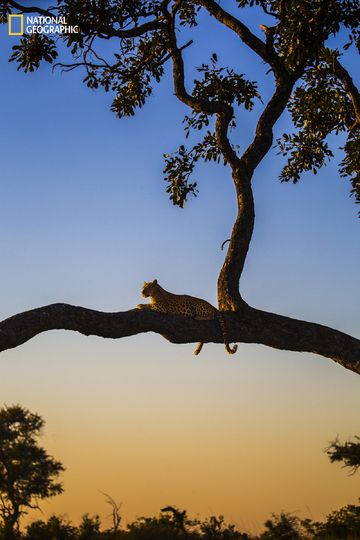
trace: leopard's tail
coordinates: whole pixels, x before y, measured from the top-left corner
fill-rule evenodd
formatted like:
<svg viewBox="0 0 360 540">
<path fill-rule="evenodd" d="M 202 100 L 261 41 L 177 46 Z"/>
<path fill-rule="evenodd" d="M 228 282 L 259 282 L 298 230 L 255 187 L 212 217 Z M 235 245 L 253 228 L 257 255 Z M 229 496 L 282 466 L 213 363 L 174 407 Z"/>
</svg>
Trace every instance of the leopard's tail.
<svg viewBox="0 0 360 540">
<path fill-rule="evenodd" d="M 194 355 L 198 355 L 200 353 L 203 346 L 203 342 L 199 342 L 194 352 Z"/>
<path fill-rule="evenodd" d="M 234 344 L 234 346 L 230 348 L 228 333 L 227 335 L 227 330 L 223 316 L 220 311 L 217 311 L 217 318 L 219 322 L 223 337 L 226 351 L 230 354 L 234 354 L 237 350 L 238 348 L 237 344 Z M 200 353 L 201 348 L 201 346 L 199 351 Z"/>
</svg>

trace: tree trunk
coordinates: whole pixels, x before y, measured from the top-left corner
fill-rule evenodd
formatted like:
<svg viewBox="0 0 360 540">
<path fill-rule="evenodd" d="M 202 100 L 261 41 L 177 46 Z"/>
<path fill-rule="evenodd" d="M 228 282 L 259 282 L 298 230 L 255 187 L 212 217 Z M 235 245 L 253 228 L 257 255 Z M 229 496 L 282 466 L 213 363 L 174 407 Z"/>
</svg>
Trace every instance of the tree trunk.
<svg viewBox="0 0 360 540">
<path fill-rule="evenodd" d="M 238 212 L 236 220 L 234 224 L 226 257 L 218 279 L 218 303 L 220 311 L 241 311 L 245 303 L 241 296 L 239 289 L 239 283 L 245 262 L 253 232 L 255 216 L 254 203 L 250 179 L 245 172 L 237 170 L 233 176 L 237 194 L 237 202 Z"/>
<path fill-rule="evenodd" d="M 17 540 L 18 536 L 15 531 L 15 527 L 17 520 L 16 518 L 12 516 L 4 519 L 4 521 L 3 536 L 4 540 Z"/>
</svg>

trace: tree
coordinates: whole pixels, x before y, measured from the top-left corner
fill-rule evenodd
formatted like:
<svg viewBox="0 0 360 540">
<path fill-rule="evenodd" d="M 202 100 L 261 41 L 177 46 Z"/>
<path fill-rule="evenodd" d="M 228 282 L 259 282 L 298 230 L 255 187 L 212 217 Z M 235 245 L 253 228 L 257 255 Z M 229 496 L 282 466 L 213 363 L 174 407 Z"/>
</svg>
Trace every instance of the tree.
<svg viewBox="0 0 360 540">
<path fill-rule="evenodd" d="M 47 540 L 51 539 L 62 540 L 72 540 L 78 538 L 78 530 L 73 526 L 62 518 L 54 515 L 48 519 L 46 523 L 40 520 L 33 522 L 26 527 L 26 540 Z"/>
<path fill-rule="evenodd" d="M 295 516 L 285 513 L 281 513 L 280 515 L 273 514 L 272 519 L 267 520 L 265 523 L 266 531 L 261 535 L 261 539 L 276 540 L 301 540 L 300 520 Z"/>
<path fill-rule="evenodd" d="M 329 457 L 331 462 L 343 462 L 343 467 L 350 468 L 351 474 L 355 474 L 360 466 L 360 437 L 355 436 L 356 441 L 347 441 L 344 443 L 340 443 L 338 439 L 334 440 L 326 449 L 326 453 L 327 453 Z"/>
<path fill-rule="evenodd" d="M 342 539 L 346 540 L 351 539 L 357 540 L 360 536 L 360 506 L 356 505 L 348 505 L 332 512 L 327 517 L 327 521 L 322 523 L 313 522 L 310 528 L 312 534 L 311 538 L 318 539 L 334 539 L 338 540 Z"/>
<path fill-rule="evenodd" d="M 161 513 L 159 516 L 149 517 L 141 517 L 127 526 L 127 534 L 128 538 L 136 540 L 175 540 L 179 538 L 188 539 L 193 538 L 192 534 L 184 529 L 180 530 L 176 525 L 171 517 Z"/>
<path fill-rule="evenodd" d="M 225 522 L 224 517 L 220 515 L 219 517 L 211 516 L 200 524 L 201 537 L 205 540 L 250 540 L 250 536 L 246 533 L 239 532 L 234 524 L 227 525 Z"/>
<path fill-rule="evenodd" d="M 116 536 L 117 533 L 120 529 L 122 517 L 120 513 L 122 503 L 116 503 L 116 501 L 109 495 L 105 493 L 101 492 L 105 497 L 106 498 L 106 502 L 111 506 L 111 513 L 109 517 L 111 517 L 112 523 L 111 532 Z"/>
<path fill-rule="evenodd" d="M 100 538 L 100 525 L 101 525 L 99 516 L 90 517 L 87 513 L 82 518 L 81 524 L 80 522 L 78 540 L 95 540 Z"/>
<path fill-rule="evenodd" d="M 63 490 L 62 485 L 55 480 L 64 469 L 61 463 L 55 460 L 39 445 L 37 440 L 44 425 L 44 421 L 41 417 L 18 405 L 13 406 L 5 406 L 0 409 L 0 515 L 3 521 L 5 540 L 12 540 L 14 536 L 14 529 L 18 526 L 21 515 L 25 514 L 29 508 L 38 508 L 38 500 L 47 498 L 60 494 Z"/>
<path fill-rule="evenodd" d="M 240 294 L 239 285 L 254 228 L 255 217 L 252 182 L 258 167 L 273 145 L 273 127 L 286 108 L 291 112 L 295 133 L 286 133 L 277 141 L 279 152 L 288 158 L 280 177 L 281 181 L 297 182 L 304 171 L 316 172 L 333 156 L 328 137 L 339 133 L 346 138 L 339 175 L 349 178 L 355 201 L 360 202 L 359 170 L 360 94 L 341 59 L 345 50 L 359 50 L 359 13 L 357 0 L 236 0 L 231 13 L 215 0 L 137 0 L 130 2 L 103 0 L 99 1 L 59 0 L 56 7 L 31 6 L 11 0 L 2 0 L 3 23 L 10 12 L 35 13 L 41 16 L 63 16 L 68 25 L 80 27 L 80 33 L 66 34 L 61 38 L 73 56 L 69 61 L 67 53 L 58 65 L 64 70 L 85 69 L 84 81 L 89 88 L 101 88 L 114 93 L 112 109 L 119 118 L 133 115 L 143 105 L 163 76 L 166 62 L 172 66 L 174 95 L 188 108 L 184 121 L 186 138 L 191 133 L 200 135 L 199 141 L 189 148 L 182 144 L 174 154 L 166 154 L 164 173 L 170 200 L 182 208 L 191 195 L 198 195 L 197 183 L 190 179 L 198 160 L 223 162 L 228 168 L 234 183 L 238 211 L 218 280 L 218 305 L 223 314 L 229 337 L 233 341 L 264 344 L 279 349 L 315 353 L 331 359 L 360 374 L 360 341 L 337 330 L 318 324 L 295 319 L 251 307 Z M 18 314 L 0 323 L 0 351 L 16 347 L 42 332 L 53 329 L 68 329 L 109 338 L 117 338 L 152 331 L 160 334 L 173 343 L 222 342 L 223 338 L 217 321 L 197 321 L 190 318 L 137 310 L 109 314 L 66 304 L 54 304 Z M 273 80 L 273 93 L 255 122 L 255 136 L 243 153 L 232 140 L 231 130 L 236 124 L 241 107 L 251 111 L 255 102 L 261 99 L 258 84 L 231 68 L 220 66 L 216 52 L 198 68 L 199 75 L 190 90 L 185 76 L 184 50 L 191 48 L 193 27 L 203 23 L 205 14 L 226 27 L 266 65 Z M 18 68 L 29 72 L 37 69 L 42 61 L 53 63 L 58 56 L 57 40 L 41 34 L 23 35 L 10 60 L 18 63 Z M 263 38 L 243 22 L 242 13 L 246 8 L 254 11 L 263 33 Z M 349 37 L 344 45 L 339 41 L 334 45 L 335 38 L 344 28 Z M 108 52 L 104 53 L 104 43 L 108 43 Z"/>
</svg>

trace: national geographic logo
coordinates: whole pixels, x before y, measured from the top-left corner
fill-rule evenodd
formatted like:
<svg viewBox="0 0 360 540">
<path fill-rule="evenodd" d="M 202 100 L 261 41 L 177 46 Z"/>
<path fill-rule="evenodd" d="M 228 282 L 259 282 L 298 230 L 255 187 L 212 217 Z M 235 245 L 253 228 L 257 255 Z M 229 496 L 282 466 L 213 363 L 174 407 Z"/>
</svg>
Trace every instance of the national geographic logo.
<svg viewBox="0 0 360 540">
<path fill-rule="evenodd" d="M 12 14 L 8 15 L 8 35 L 11 36 L 19 36 L 24 34 L 24 15 L 20 14 Z"/>
<path fill-rule="evenodd" d="M 25 16 L 22 14 L 8 14 L 8 36 L 20 36 L 26 34 L 38 34 L 55 35 L 80 33 L 80 29 L 79 26 L 68 25 L 65 17 Z"/>
</svg>

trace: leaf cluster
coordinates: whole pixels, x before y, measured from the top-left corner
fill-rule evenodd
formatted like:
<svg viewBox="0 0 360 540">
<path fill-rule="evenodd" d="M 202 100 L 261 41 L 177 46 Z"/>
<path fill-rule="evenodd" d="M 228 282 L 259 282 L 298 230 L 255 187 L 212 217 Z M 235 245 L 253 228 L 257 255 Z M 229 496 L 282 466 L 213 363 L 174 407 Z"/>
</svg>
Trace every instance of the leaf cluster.
<svg viewBox="0 0 360 540">
<path fill-rule="evenodd" d="M 350 177 L 352 185 L 352 191 L 358 203 L 360 199 L 359 177 L 360 163 L 360 147 L 359 128 L 356 124 L 354 109 L 351 100 L 342 83 L 335 75 L 331 66 L 332 61 L 339 58 L 339 53 L 324 49 L 320 60 L 309 66 L 305 71 L 301 81 L 290 99 L 288 108 L 291 114 L 294 126 L 299 130 L 295 133 L 285 134 L 277 140 L 279 151 L 283 156 L 288 156 L 287 162 L 280 175 L 281 181 L 292 181 L 296 183 L 303 172 L 312 170 L 314 174 L 334 155 L 326 140 L 329 135 L 344 132 L 348 134 L 347 142 L 343 148 L 345 156 L 340 165 L 340 174 L 344 177 Z"/>
<path fill-rule="evenodd" d="M 301 174 L 305 171 L 311 171 L 316 175 L 318 169 L 322 167 L 325 163 L 327 158 L 333 157 L 333 153 L 329 148 L 327 143 L 322 139 L 318 133 L 301 131 L 291 135 L 284 133 L 281 139 L 277 140 L 280 153 L 284 156 L 290 155 L 287 162 L 280 175 L 281 182 L 292 180 L 295 184 L 300 178 Z"/>
<path fill-rule="evenodd" d="M 178 11 L 179 18 L 180 22 L 180 26 L 187 26 L 192 27 L 197 26 L 198 22 L 197 21 L 197 17 L 199 10 L 200 12 L 200 7 L 197 3 L 192 0 L 183 0 L 180 4 Z"/>
<path fill-rule="evenodd" d="M 285 2 L 278 2 L 281 6 L 279 14 L 279 23 L 276 28 L 276 36 L 274 42 L 276 48 L 279 53 L 285 60 L 288 67 L 292 69 L 303 66 L 311 60 L 316 60 L 323 45 L 329 36 L 337 33 L 343 20 L 343 10 L 340 3 L 336 0 L 288 0 Z M 354 8 L 356 4 L 352 1 Z"/>
<path fill-rule="evenodd" d="M 169 197 L 173 204 L 183 208 L 189 195 L 197 196 L 198 192 L 197 187 L 197 182 L 190 183 L 190 178 L 194 170 L 196 163 L 200 160 L 207 162 L 211 161 L 218 163 L 222 160 L 225 166 L 227 162 L 223 155 L 217 142 L 215 134 L 208 130 L 202 140 L 189 149 L 182 144 L 174 154 L 164 154 L 165 159 L 164 178 L 168 185 L 166 191 L 169 195 Z"/>
<path fill-rule="evenodd" d="M 350 98 L 339 80 L 334 74 L 331 68 L 331 63 L 333 58 L 339 58 L 339 54 L 331 52 L 325 49 L 323 52 L 323 59 L 308 67 L 305 71 L 300 84 L 296 89 L 289 103 L 289 108 L 295 127 L 317 133 L 323 138 L 332 132 L 336 134 L 351 128 L 355 120 L 354 112 Z"/>
<path fill-rule="evenodd" d="M 126 30 L 130 26 L 137 25 L 150 17 L 157 17 L 160 12 L 160 1 L 138 0 L 132 0 L 130 3 L 123 0 L 103 0 L 95 2 L 92 0 L 58 0 L 58 4 L 57 8 L 59 15 L 65 17 L 68 24 L 73 26 L 77 26 L 81 29 L 79 34 L 74 33 L 63 36 L 63 39 L 70 49 L 72 54 L 80 56 L 87 53 L 95 38 L 109 39 L 112 36 L 116 36 L 118 30 Z"/>
<path fill-rule="evenodd" d="M 194 168 L 196 161 L 196 155 L 192 155 L 192 152 L 187 151 L 184 145 L 181 145 L 176 153 L 172 154 L 164 154 L 165 161 L 164 178 L 168 185 L 166 191 L 169 195 L 169 197 L 173 204 L 183 208 L 187 199 L 190 194 L 196 197 L 198 193 L 197 186 L 197 182 L 190 182 L 189 180 Z"/>
<path fill-rule="evenodd" d="M 360 126 L 358 126 L 353 130 L 351 131 L 344 146 L 345 156 L 340 165 L 340 173 L 342 177 L 350 177 L 352 187 L 351 194 L 355 196 L 356 202 L 360 204 Z"/>
<path fill-rule="evenodd" d="M 158 32 L 154 32 L 150 35 L 139 38 L 130 38 L 124 39 L 121 45 L 121 51 L 114 53 L 115 62 L 111 65 L 106 62 L 97 62 L 91 51 L 85 56 L 91 58 L 86 64 L 86 74 L 84 81 L 89 88 L 97 89 L 101 87 L 107 92 L 111 90 L 115 95 L 110 109 L 120 118 L 134 115 L 137 108 L 141 108 L 145 103 L 146 99 L 152 94 L 152 81 L 159 82 L 164 72 L 163 64 L 166 56 L 166 49 L 162 34 Z"/>
<path fill-rule="evenodd" d="M 344 443 L 340 443 L 338 439 L 337 439 L 330 444 L 326 450 L 331 462 L 342 462 L 344 467 L 350 468 L 351 474 L 356 473 L 360 466 L 360 437 L 355 435 L 355 441 L 347 441 Z"/>
<path fill-rule="evenodd" d="M 7 2 L 2 2 L 0 6 L 0 24 L 4 24 L 7 22 L 8 18 L 8 16 L 11 12 L 11 10 Z"/>
<path fill-rule="evenodd" d="M 213 53 L 211 59 L 211 65 L 203 64 L 197 68 L 198 72 L 203 73 L 203 78 L 200 80 L 195 79 L 192 93 L 192 97 L 201 102 L 214 103 L 212 102 L 222 103 L 231 106 L 235 103 L 239 106 L 243 105 L 246 110 L 252 110 L 256 99 L 261 99 L 256 82 L 247 80 L 243 74 L 238 74 L 232 68 L 217 67 L 217 55 Z M 184 117 L 185 133 L 188 138 L 191 129 L 200 130 L 209 125 L 210 117 L 210 113 L 202 111 L 197 111 L 193 110 L 191 114 Z M 236 127 L 235 117 L 234 115 L 229 128 Z"/>
<path fill-rule="evenodd" d="M 152 93 L 152 81 L 159 82 L 164 73 L 163 65 L 167 52 L 163 37 L 160 32 L 155 32 L 148 36 L 136 39 L 128 39 L 123 44 L 121 54 L 115 52 L 116 64 L 110 68 L 104 68 L 100 77 L 95 80 L 108 91 L 111 86 L 111 90 L 116 94 L 112 104 L 111 109 L 120 118 L 124 116 L 134 116 L 136 108 L 140 108 L 144 105 L 146 100 Z"/>
<path fill-rule="evenodd" d="M 52 64 L 58 55 L 56 48 L 55 41 L 51 38 L 42 34 L 33 34 L 29 35 L 25 35 L 20 41 L 20 44 L 13 47 L 13 52 L 9 60 L 11 62 L 18 62 L 17 70 L 23 69 L 26 72 L 32 72 L 39 68 L 41 61 L 44 61 Z"/>
<path fill-rule="evenodd" d="M 300 69 L 308 63 L 317 59 L 325 41 L 332 35 L 336 34 L 342 26 L 349 30 L 349 39 L 345 47 L 355 44 L 360 50 L 359 33 L 359 9 L 358 0 L 237 0 L 237 4 L 241 8 L 257 6 L 261 7 L 266 14 L 273 17 L 274 25 L 268 29 L 271 44 L 282 58 L 290 71 Z"/>
<path fill-rule="evenodd" d="M 156 30 L 147 32 L 138 36 L 120 38 L 120 51 L 114 53 L 111 59 L 104 59 L 95 51 L 95 41 L 119 36 L 122 30 L 126 32 L 130 26 L 136 26 L 160 16 L 161 1 L 135 0 L 131 2 L 120 0 L 103 0 L 96 2 L 92 0 L 58 0 L 57 15 L 65 17 L 68 25 L 80 27 L 80 33 L 63 34 L 58 40 L 64 42 L 76 60 L 74 63 L 58 64 L 67 71 L 80 66 L 85 67 L 86 73 L 84 81 L 87 86 L 94 89 L 101 87 L 106 91 L 111 90 L 115 95 L 111 108 L 118 117 L 134 115 L 136 108 L 141 108 L 152 92 L 152 81 L 159 82 L 163 74 L 163 64 L 167 51 L 162 33 Z M 26 72 L 38 69 L 42 60 L 52 63 L 58 55 L 55 39 L 41 34 L 23 35 L 19 44 L 14 46 L 10 61 L 18 62 L 18 69 L 22 69 Z M 3 20 L 10 10 L 5 5 L 2 9 Z M 185 21 L 186 12 L 182 12 Z"/>
<path fill-rule="evenodd" d="M 260 98 L 258 91 L 256 82 L 247 80 L 244 75 L 236 73 L 233 69 L 226 67 L 217 67 L 217 55 L 213 53 L 211 59 L 211 64 L 203 64 L 196 70 L 204 75 L 201 80 L 195 79 L 192 95 L 195 99 L 202 100 L 206 100 L 210 102 L 220 102 L 229 105 L 235 103 L 238 105 L 244 105 L 245 109 L 250 110 L 253 108 L 255 98 Z"/>
</svg>

